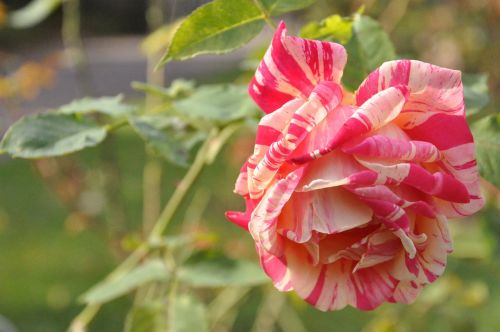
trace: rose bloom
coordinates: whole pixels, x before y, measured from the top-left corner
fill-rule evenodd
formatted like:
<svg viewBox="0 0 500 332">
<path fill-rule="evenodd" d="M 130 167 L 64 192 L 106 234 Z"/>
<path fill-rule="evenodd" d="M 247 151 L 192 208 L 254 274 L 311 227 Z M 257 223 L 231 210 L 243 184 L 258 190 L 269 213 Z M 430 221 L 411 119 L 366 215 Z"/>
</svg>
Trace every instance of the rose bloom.
<svg viewBox="0 0 500 332">
<path fill-rule="evenodd" d="M 460 72 L 413 60 L 387 61 L 368 76 L 353 96 L 339 84 L 347 57 L 345 49 L 339 44 L 287 36 L 285 24 L 281 23 L 266 54 L 249 86 L 250 95 L 266 114 L 261 120 L 257 130 L 254 152 L 243 166 L 234 191 L 245 198 L 246 212 L 227 212 L 228 219 L 248 230 L 254 239 L 263 269 L 280 291 L 293 291 L 320 310 L 338 310 L 348 305 L 365 310 L 373 309 L 385 302 L 412 303 L 425 285 L 436 280 L 444 271 L 448 254 L 453 250 L 446 219 L 471 215 L 483 206 L 475 157 L 473 138 L 465 119 L 463 91 Z"/>
</svg>

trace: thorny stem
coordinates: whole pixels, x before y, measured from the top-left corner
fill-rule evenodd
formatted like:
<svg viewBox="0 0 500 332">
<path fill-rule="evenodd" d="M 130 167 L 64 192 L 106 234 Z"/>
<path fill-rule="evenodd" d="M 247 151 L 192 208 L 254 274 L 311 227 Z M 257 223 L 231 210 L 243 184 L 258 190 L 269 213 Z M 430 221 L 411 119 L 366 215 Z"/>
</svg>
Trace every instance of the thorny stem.
<svg viewBox="0 0 500 332">
<path fill-rule="evenodd" d="M 263 18 L 268 25 L 273 29 L 276 29 L 277 27 L 275 23 L 272 20 L 269 13 L 260 0 L 253 0 L 254 4 L 256 5 L 263 15 Z"/>
</svg>

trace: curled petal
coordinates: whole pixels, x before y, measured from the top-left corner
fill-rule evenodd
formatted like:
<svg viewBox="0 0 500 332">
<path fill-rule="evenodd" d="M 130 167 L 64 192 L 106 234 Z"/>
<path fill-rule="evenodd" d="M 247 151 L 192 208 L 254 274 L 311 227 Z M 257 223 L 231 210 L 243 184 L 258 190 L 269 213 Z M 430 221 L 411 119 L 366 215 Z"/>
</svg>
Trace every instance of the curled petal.
<svg viewBox="0 0 500 332">
<path fill-rule="evenodd" d="M 281 22 L 275 33 L 272 43 L 259 66 L 254 77 L 249 86 L 249 94 L 265 113 L 271 113 L 288 101 L 298 97 L 307 98 L 319 82 L 330 81 L 339 84 L 347 58 L 346 51 L 340 44 L 311 40 L 288 36 L 285 24 Z"/>
</svg>

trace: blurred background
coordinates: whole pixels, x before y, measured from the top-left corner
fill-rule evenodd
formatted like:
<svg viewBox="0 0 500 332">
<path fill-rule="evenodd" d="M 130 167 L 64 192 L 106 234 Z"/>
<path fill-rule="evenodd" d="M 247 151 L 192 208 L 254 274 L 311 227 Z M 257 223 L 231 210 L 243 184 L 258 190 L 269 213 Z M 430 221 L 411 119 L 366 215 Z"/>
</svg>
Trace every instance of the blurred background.
<svg viewBox="0 0 500 332">
<path fill-rule="evenodd" d="M 147 157 L 143 144 L 127 130 L 121 130 L 98 148 L 56 160 L 46 159 L 32 162 L 0 156 L 0 331 L 64 331 L 82 307 L 77 301 L 78 296 L 103 277 L 132 249 L 142 236 L 142 178 Z M 96 0 L 81 1 L 80 16 L 82 40 L 71 40 L 72 24 L 59 8 L 33 28 L 17 29 L 7 26 L 8 14 L 30 2 L 22 0 L 0 0 L 0 133 L 21 116 L 50 109 L 80 97 L 123 94 L 132 101 L 142 96 L 131 88 L 130 81 L 147 81 L 148 65 L 142 42 L 156 22 L 168 23 L 188 14 L 207 1 L 187 0 L 146 1 Z M 414 306 L 385 305 L 373 312 L 362 312 L 351 309 L 330 313 L 317 312 L 293 297 L 289 299 L 307 331 L 485 331 L 500 331 L 500 247 L 500 200 L 497 189 L 485 183 L 484 189 L 490 203 L 481 213 L 471 218 L 453 222 L 455 248 L 444 276 L 425 290 Z M 490 109 L 494 109 L 500 99 L 500 67 L 495 60 L 500 59 L 500 0 L 394 0 L 374 1 L 319 0 L 311 8 L 285 16 L 291 34 L 296 34 L 304 23 L 334 14 L 349 16 L 364 4 L 366 14 L 377 19 L 390 35 L 400 56 L 424 61 L 470 73 L 487 73 L 491 96 Z M 213 234 L 218 246 L 235 255 L 256 259 L 251 238 L 225 220 L 223 211 L 239 209 L 243 203 L 232 191 L 237 171 L 249 152 L 253 141 L 252 134 L 249 130 L 236 135 L 217 161 L 205 171 L 176 219 L 183 220 L 188 205 L 195 205 L 200 219 L 198 227 Z M 202 56 L 190 61 L 168 63 L 163 79 L 168 82 L 181 77 L 205 83 L 231 81 L 248 77 L 249 58 L 268 44 L 272 31 L 268 29 L 244 49 L 222 56 Z M 105 306 L 91 326 L 91 331 L 121 331 L 131 299 L 125 298 Z M 233 331 L 251 331 L 260 301 L 268 295 L 268 288 L 253 289 L 246 298 L 235 320 Z M 183 173 L 183 169 L 163 163 L 160 201 L 164 202 Z M 84 55 L 72 49 L 80 41 L 83 45 Z"/>
</svg>

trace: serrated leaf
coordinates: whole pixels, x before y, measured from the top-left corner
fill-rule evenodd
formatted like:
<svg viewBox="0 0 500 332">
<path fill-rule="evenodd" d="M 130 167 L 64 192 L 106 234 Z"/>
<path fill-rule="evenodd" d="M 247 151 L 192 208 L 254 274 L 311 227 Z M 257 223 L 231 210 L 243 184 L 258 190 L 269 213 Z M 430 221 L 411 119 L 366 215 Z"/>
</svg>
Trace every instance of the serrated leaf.
<svg viewBox="0 0 500 332">
<path fill-rule="evenodd" d="M 260 0 L 265 7 L 271 15 L 278 15 L 297 10 L 303 9 L 311 5 L 317 1 L 315 0 Z"/>
<path fill-rule="evenodd" d="M 164 332 L 168 329 L 166 304 L 162 302 L 153 302 L 135 306 L 130 310 L 126 318 L 124 332 Z"/>
<path fill-rule="evenodd" d="M 88 121 L 80 120 L 71 115 L 51 113 L 45 113 L 24 117 L 12 125 L 5 135 L 0 145 L 0 148 L 15 157 L 28 158 L 36 158 L 58 156 L 81 150 L 85 148 L 95 146 L 104 140 L 107 133 L 106 129 Z"/>
<path fill-rule="evenodd" d="M 488 74 L 463 74 L 462 77 L 464 88 L 464 96 L 466 107 L 466 112 L 467 116 L 477 113 L 489 103 L 488 78 Z"/>
<path fill-rule="evenodd" d="M 118 96 L 110 97 L 90 98 L 88 97 L 74 101 L 66 105 L 62 106 L 58 109 L 58 112 L 64 114 L 78 114 L 82 115 L 92 113 L 100 113 L 115 117 L 125 116 L 135 112 L 135 107 L 123 103 L 123 95 L 116 95 Z"/>
<path fill-rule="evenodd" d="M 29 4 L 17 10 L 10 12 L 8 18 L 8 23 L 10 27 L 17 28 L 29 28 L 34 26 L 41 22 L 57 9 L 62 2 L 62 0 L 32 0 Z"/>
<path fill-rule="evenodd" d="M 471 127 L 476 145 L 477 159 L 480 174 L 488 181 L 500 188 L 500 116 L 495 114 L 496 115 L 491 115 L 474 122 Z"/>
<path fill-rule="evenodd" d="M 169 327 L 168 332 L 203 332 L 208 331 L 208 319 L 205 305 L 200 300 L 189 294 L 180 294 L 174 299 L 174 303 L 169 308 Z"/>
<path fill-rule="evenodd" d="M 168 161 L 181 166 L 187 166 L 190 155 L 190 151 L 195 145 L 206 137 L 206 133 L 190 129 L 186 124 L 175 117 L 170 117 L 160 114 L 155 115 L 146 115 L 129 117 L 129 123 L 147 144 Z"/>
<path fill-rule="evenodd" d="M 101 303 L 107 302 L 124 295 L 141 286 L 154 281 L 167 281 L 170 276 L 165 264 L 160 259 L 153 259 L 135 268 L 128 273 L 114 280 L 106 281 L 97 285 L 82 295 L 82 301 L 88 304 Z"/>
<path fill-rule="evenodd" d="M 350 40 L 345 46 L 348 56 L 347 63 L 344 69 L 344 72 L 342 78 L 343 83 L 349 90 L 354 91 L 358 88 L 362 81 L 366 78 L 369 73 L 365 66 L 361 57 L 360 50 L 358 45 L 357 36 L 353 35 Z"/>
<path fill-rule="evenodd" d="M 249 97 L 245 86 L 225 84 L 219 85 L 207 85 L 197 88 L 193 94 L 187 98 L 174 103 L 174 108 L 179 112 L 190 118 L 213 122 L 220 125 L 226 124 L 230 122 L 252 116 L 259 112 Z"/>
<path fill-rule="evenodd" d="M 172 60 L 185 60 L 201 54 L 206 54 L 210 53 L 217 54 L 228 52 L 242 46 L 255 37 L 261 30 L 264 24 L 262 13 L 251 0 L 215 0 L 196 9 L 190 16 L 185 19 L 176 32 L 171 44 L 166 54 L 160 62 L 162 64 Z"/>
<path fill-rule="evenodd" d="M 185 265 L 178 268 L 178 276 L 179 280 L 188 284 L 194 287 L 214 287 L 237 286 L 252 286 L 262 284 L 269 281 L 268 277 L 263 273 L 259 265 L 251 261 L 231 259 L 220 254 L 215 254 L 208 252 L 201 252 L 201 253 L 187 261 Z"/>
<path fill-rule="evenodd" d="M 150 34 L 145 38 L 141 44 L 140 48 L 142 53 L 148 56 L 153 56 L 158 54 L 169 46 L 176 31 L 182 22 L 182 19 L 178 19 L 171 23 L 163 26 L 159 28 Z"/>
<path fill-rule="evenodd" d="M 356 37 L 357 45 L 359 49 L 361 58 L 363 62 L 365 69 L 370 72 L 386 61 L 395 59 L 396 55 L 394 47 L 388 35 L 377 21 L 369 17 L 360 15 L 356 15 L 354 18 L 353 30 Z"/>
</svg>

